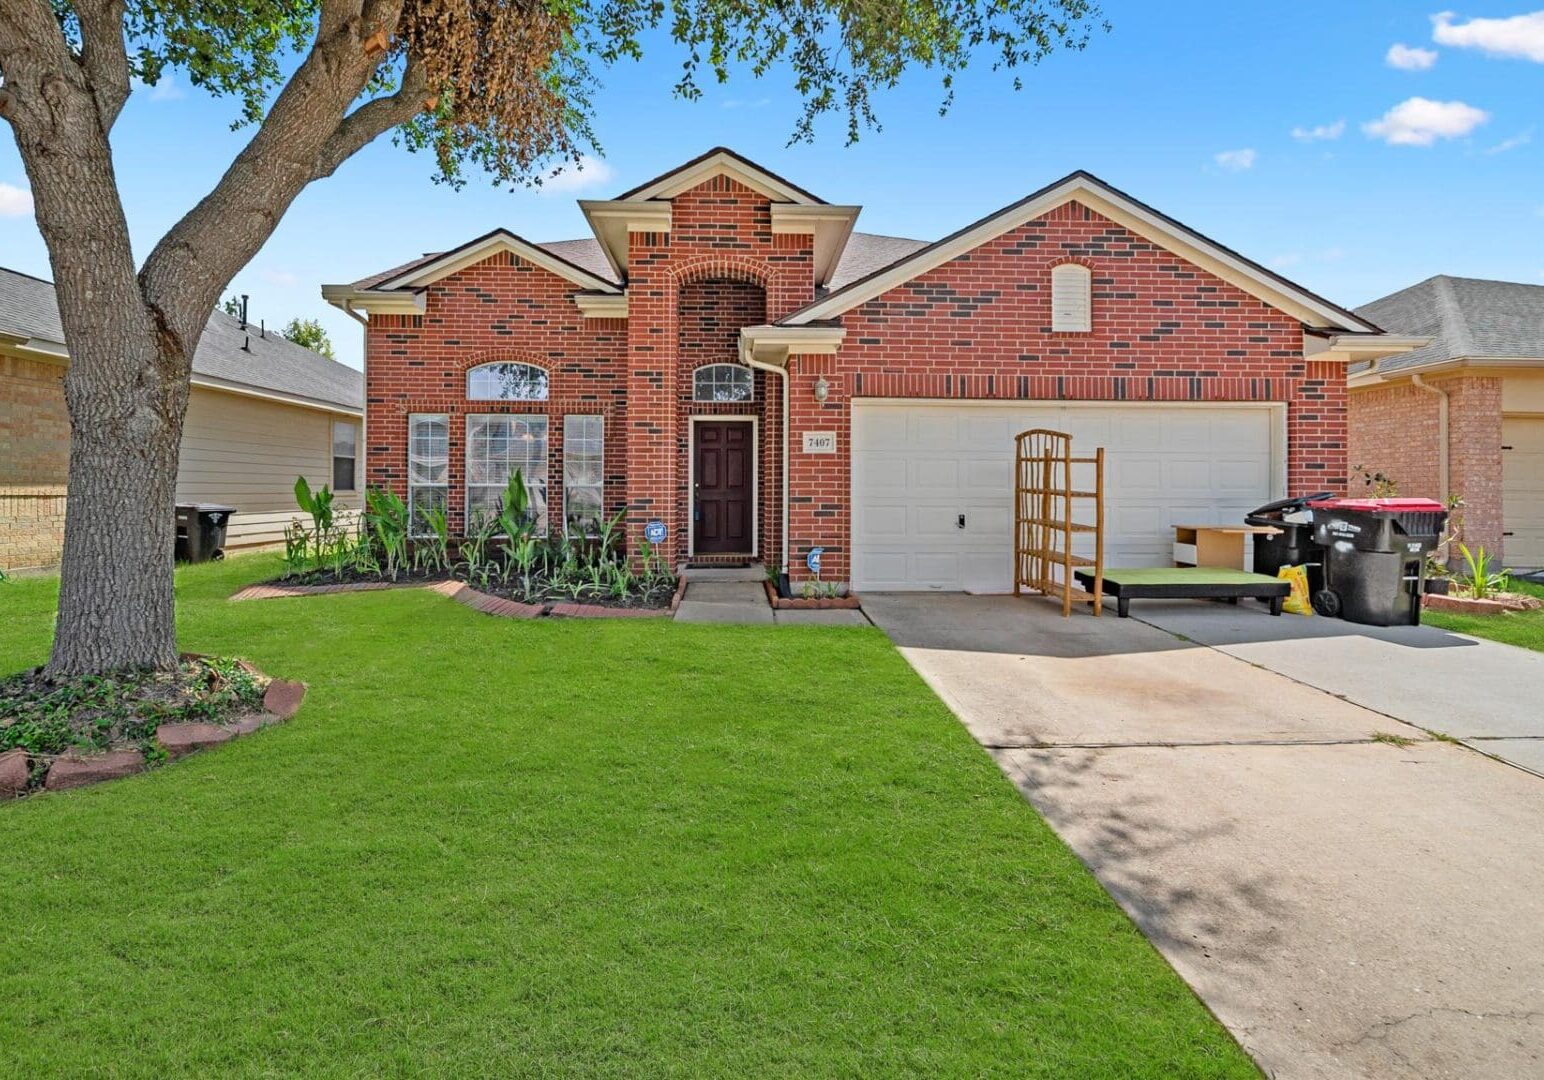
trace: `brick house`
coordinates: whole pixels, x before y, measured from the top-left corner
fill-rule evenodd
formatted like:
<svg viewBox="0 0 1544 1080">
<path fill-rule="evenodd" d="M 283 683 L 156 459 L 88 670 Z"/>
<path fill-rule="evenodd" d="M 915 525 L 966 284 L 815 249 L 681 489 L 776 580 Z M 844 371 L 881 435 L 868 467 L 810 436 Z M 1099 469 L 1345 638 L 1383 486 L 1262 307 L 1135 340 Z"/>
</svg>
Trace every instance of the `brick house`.
<svg viewBox="0 0 1544 1080">
<path fill-rule="evenodd" d="M 495 501 L 508 473 L 518 467 L 541 495 L 548 529 L 625 511 L 631 545 L 652 533 L 672 562 L 759 559 L 805 581 L 810 550 L 822 549 L 820 577 L 866 589 L 1007 589 L 1011 581 L 1013 435 L 1029 426 L 1055 427 L 1109 451 L 1109 559 L 1114 565 L 1164 562 L 1177 519 L 1229 521 L 1286 491 L 1343 487 L 1346 481 L 1346 364 L 1408 349 L 1367 320 L 1318 297 L 1084 173 L 1075 173 L 935 243 L 854 232 L 859 206 L 834 205 L 730 151 L 718 148 L 611 200 L 580 201 L 594 237 L 538 245 L 501 230 L 348 285 L 325 286 L 322 294 L 366 323 L 366 482 L 395 489 L 419 507 L 444 506 L 454 531 Z"/>
<path fill-rule="evenodd" d="M 1412 335 L 1422 343 L 1412 351 L 1350 369 L 1350 463 L 1383 473 L 1397 483 L 1400 494 L 1444 499 L 1453 494 L 1464 499 L 1462 535 L 1471 548 L 1482 545 L 1514 568 L 1544 568 L 1544 286 L 1443 276 L 1434 277 L 1359 308 L 1358 313 L 1395 333 Z"/>
</svg>

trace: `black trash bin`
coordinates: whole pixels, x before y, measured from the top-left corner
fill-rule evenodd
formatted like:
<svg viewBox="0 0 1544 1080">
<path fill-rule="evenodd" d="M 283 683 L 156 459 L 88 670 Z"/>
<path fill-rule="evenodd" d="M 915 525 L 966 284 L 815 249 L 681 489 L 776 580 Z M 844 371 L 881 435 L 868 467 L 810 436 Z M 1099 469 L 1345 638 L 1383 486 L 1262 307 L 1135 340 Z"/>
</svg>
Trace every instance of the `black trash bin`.
<svg viewBox="0 0 1544 1080">
<path fill-rule="evenodd" d="M 1306 566 L 1310 593 L 1323 587 L 1323 551 L 1313 537 L 1312 513 L 1308 508 L 1310 503 L 1334 498 L 1333 492 L 1322 492 L 1276 501 L 1257 508 L 1245 517 L 1247 525 L 1271 527 L 1280 530 L 1273 535 L 1257 534 L 1253 537 L 1253 568 L 1255 573 L 1276 576 L 1280 568 L 1287 566 Z"/>
<path fill-rule="evenodd" d="M 228 521 L 237 508 L 220 504 L 194 503 L 176 505 L 176 538 L 175 557 L 180 560 L 198 562 L 222 559 Z"/>
<path fill-rule="evenodd" d="M 1419 625 L 1427 555 L 1438 546 L 1448 515 L 1443 504 L 1427 499 L 1392 498 L 1388 499 L 1333 499 L 1314 502 L 1314 540 L 1324 548 L 1324 585 L 1311 596 L 1316 613 L 1368 625 Z"/>
</svg>

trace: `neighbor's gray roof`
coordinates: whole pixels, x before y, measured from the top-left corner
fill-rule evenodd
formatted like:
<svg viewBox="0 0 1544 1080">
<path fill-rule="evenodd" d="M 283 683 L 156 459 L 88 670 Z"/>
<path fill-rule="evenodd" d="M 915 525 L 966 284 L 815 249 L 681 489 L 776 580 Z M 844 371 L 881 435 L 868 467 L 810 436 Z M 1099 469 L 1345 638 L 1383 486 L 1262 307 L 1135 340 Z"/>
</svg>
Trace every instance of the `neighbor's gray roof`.
<svg viewBox="0 0 1544 1080">
<path fill-rule="evenodd" d="M 193 359 L 193 374 L 354 409 L 364 408 L 364 380 L 360 372 L 293 343 L 271 329 L 263 336 L 254 322 L 244 331 L 238 320 L 218 311 L 212 313 Z M 0 334 L 45 341 L 61 346 L 65 345 L 53 283 L 0 267 Z"/>
<path fill-rule="evenodd" d="M 858 232 L 853 232 L 850 237 L 828 287 L 834 289 L 878 270 L 927 245 L 926 241 Z M 613 284 L 619 284 L 598 241 L 592 238 L 537 243 L 536 246 Z M 441 256 L 445 252 L 429 252 L 414 260 L 356 281 L 352 285 L 358 289 L 368 289 Z"/>
<path fill-rule="evenodd" d="M 1391 334 L 1433 338 L 1430 344 L 1406 354 L 1381 361 L 1380 372 L 1460 360 L 1536 358 L 1544 361 L 1544 286 L 1439 275 L 1356 309 L 1357 314 L 1369 319 Z"/>
</svg>

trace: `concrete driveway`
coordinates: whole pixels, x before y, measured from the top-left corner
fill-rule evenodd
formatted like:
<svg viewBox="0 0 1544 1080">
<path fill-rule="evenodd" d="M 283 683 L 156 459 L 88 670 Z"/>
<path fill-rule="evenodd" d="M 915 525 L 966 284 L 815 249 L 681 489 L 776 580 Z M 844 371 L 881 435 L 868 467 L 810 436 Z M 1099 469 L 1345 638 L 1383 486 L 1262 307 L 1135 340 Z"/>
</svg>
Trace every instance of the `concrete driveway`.
<svg viewBox="0 0 1544 1080">
<path fill-rule="evenodd" d="M 1268 1073 L 1276 1077 L 1516 1077 L 1544 1073 L 1544 780 L 1427 734 L 1390 713 L 1401 699 L 1385 690 L 1371 708 L 1260 664 L 1276 650 L 1319 678 L 1310 649 L 1324 649 L 1340 666 L 1330 684 L 1378 677 L 1356 669 L 1360 650 L 1415 679 L 1438 651 L 1470 649 L 1459 643 L 1365 645 L 1330 634 L 1302 636 L 1307 620 L 1267 633 L 1281 619 L 1193 604 L 1134 611 L 1149 622 L 1077 615 L 1066 621 L 1044 601 L 948 594 L 866 595 L 866 610 Z M 1529 690 L 1512 671 L 1511 691 L 1492 694 L 1503 704 L 1544 701 L 1544 681 Z M 1484 696 L 1469 712 L 1476 731 L 1496 720 Z M 1171 619 L 1188 626 L 1182 638 L 1151 623 Z"/>
</svg>

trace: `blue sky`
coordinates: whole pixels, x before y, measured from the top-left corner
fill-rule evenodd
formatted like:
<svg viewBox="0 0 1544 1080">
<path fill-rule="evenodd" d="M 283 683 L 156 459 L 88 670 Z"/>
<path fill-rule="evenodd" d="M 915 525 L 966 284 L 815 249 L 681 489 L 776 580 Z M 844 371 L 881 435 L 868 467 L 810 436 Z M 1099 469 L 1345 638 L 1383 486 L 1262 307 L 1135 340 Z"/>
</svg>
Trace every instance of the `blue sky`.
<svg viewBox="0 0 1544 1080">
<path fill-rule="evenodd" d="M 1061 55 L 1027 74 L 1020 92 L 982 66 L 961 81 L 953 111 L 939 118 L 937 80 L 920 71 L 876 103 L 884 129 L 847 148 L 840 121 L 825 123 L 815 146 L 785 146 L 798 109 L 785 72 L 714 88 L 697 103 L 670 97 L 680 57 L 662 41 L 644 61 L 605 72 L 596 128 L 606 156 L 593 167 L 541 191 L 497 191 L 475 178 L 459 193 L 430 182 L 431 162 L 381 140 L 304 194 L 231 291 L 251 293 L 253 315 L 275 326 L 296 315 L 321 318 L 347 362 L 359 365 L 359 326 L 320 300 L 319 284 L 349 280 L 502 226 L 537 241 L 587 235 L 573 199 L 614 195 L 717 144 L 728 145 L 833 202 L 863 204 L 858 229 L 932 240 L 1080 167 L 1344 305 L 1357 305 L 1437 273 L 1544 283 L 1544 10 L 1494 4 L 1442 15 L 1440 6 L 1402 3 L 1174 3 L 1104 0 L 1113 32 L 1096 36 L 1086 53 Z M 117 165 L 137 252 L 142 258 L 162 233 L 214 183 L 245 137 L 226 128 L 234 109 L 176 81 L 136 92 L 115 133 Z M 0 265 L 50 277 L 46 251 L 29 212 L 20 160 L 9 138 L 0 144 Z"/>
</svg>

